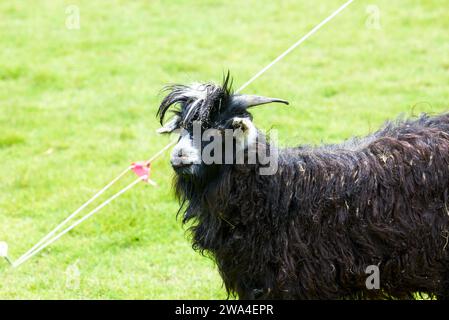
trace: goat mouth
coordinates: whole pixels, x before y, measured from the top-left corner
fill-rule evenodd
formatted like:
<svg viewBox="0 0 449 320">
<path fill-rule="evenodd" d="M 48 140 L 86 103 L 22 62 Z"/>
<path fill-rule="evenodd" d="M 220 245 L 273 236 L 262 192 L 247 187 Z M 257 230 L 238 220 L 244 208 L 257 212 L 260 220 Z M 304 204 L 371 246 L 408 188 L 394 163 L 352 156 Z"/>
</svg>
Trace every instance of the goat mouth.
<svg viewBox="0 0 449 320">
<path fill-rule="evenodd" d="M 176 173 L 181 174 L 190 174 L 191 172 L 192 166 L 193 168 L 193 163 L 178 163 L 180 164 L 172 165 L 172 167 Z"/>
</svg>

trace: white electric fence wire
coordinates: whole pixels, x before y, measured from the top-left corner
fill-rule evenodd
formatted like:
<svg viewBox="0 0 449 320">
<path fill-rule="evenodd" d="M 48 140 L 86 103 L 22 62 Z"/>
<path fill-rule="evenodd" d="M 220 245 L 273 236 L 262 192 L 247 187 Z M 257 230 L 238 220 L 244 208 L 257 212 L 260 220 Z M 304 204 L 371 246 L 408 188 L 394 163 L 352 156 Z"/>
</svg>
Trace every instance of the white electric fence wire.
<svg viewBox="0 0 449 320">
<path fill-rule="evenodd" d="M 129 167 L 121 173 L 80 207 L 75 211 L 55 228 L 12 264 L 14 268 L 17 267 L 49 245 L 55 241 L 49 240 L 52 236 L 70 221 L 91 203 L 107 190 L 125 175 L 132 167 Z M 151 163 L 165 152 L 165 151 L 176 143 L 176 141 L 172 141 L 160 150 L 149 159 L 146 163 Z M 97 208 L 101 207 L 102 209 L 104 203 L 108 204 L 110 202 L 116 198 L 114 197 L 111 201 L 107 200 L 92 211 L 98 212 Z M 59 239 L 61 235 L 59 234 L 53 237 Z M 138 181 L 143 180 L 139 178 Z M 135 182 L 131 185 L 134 186 Z"/>
<path fill-rule="evenodd" d="M 316 26 L 310 31 L 290 47 L 270 63 L 262 69 L 249 80 L 240 87 L 236 92 L 237 93 L 241 92 L 244 89 L 264 73 L 268 70 L 275 64 L 281 60 L 292 51 L 301 44 L 314 34 L 322 27 L 330 21 L 348 6 L 355 0 L 349 0 L 329 16 Z"/>
<path fill-rule="evenodd" d="M 43 238 L 30 249 L 19 258 L 17 260 L 13 265 L 19 264 L 25 258 L 35 250 L 43 243 L 47 240 L 71 220 L 79 213 L 107 190 L 127 173 L 131 169 L 129 167 L 125 170 L 98 192 L 91 198 L 75 211 Z"/>
<path fill-rule="evenodd" d="M 109 198 L 100 205 L 91 211 L 86 215 L 78 220 L 73 224 L 68 227 L 62 231 L 57 235 L 42 244 L 41 246 L 21 260 L 13 263 L 13 267 L 17 267 L 28 260 L 35 255 L 48 246 L 54 242 L 81 223 L 89 218 L 97 212 L 117 198 L 130 189 L 135 185 L 144 179 L 146 177 L 139 177 L 139 178 Z"/>
</svg>

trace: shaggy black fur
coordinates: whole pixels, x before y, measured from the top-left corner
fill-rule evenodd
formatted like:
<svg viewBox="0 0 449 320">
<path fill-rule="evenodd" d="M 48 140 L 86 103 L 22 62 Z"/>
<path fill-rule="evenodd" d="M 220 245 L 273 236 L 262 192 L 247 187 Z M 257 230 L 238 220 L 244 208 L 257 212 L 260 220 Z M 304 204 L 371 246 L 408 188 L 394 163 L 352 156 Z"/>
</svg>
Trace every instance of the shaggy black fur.
<svg viewBox="0 0 449 320">
<path fill-rule="evenodd" d="M 201 166 L 202 171 L 195 175 L 176 174 L 176 192 L 182 203 L 180 211 L 185 209 L 185 220 L 193 219 L 192 235 L 194 248 L 213 257 L 229 294 L 236 294 L 243 299 L 265 298 L 284 299 L 413 298 L 415 293 L 427 293 L 440 299 L 449 299 L 449 212 L 448 208 L 449 186 L 449 113 L 432 117 L 424 115 L 414 120 L 400 120 L 388 123 L 380 130 L 362 139 L 353 139 L 342 144 L 316 147 L 304 146 L 279 150 L 279 170 L 275 175 L 263 176 L 259 174 L 258 165 L 241 165 Z M 205 127 L 226 128 L 232 116 L 249 116 L 246 110 L 235 108 L 229 103 L 232 93 L 227 79 L 223 87 L 211 85 L 212 94 L 195 106 L 195 110 L 183 125 L 187 127 L 194 119 L 201 119 Z M 182 95 L 186 87 L 171 87 L 171 92 L 164 100 L 159 111 L 162 122 L 165 113 L 172 104 L 178 103 L 181 118 L 194 100 Z M 380 290 L 367 290 L 365 283 L 368 276 L 365 272 L 368 265 L 377 265 L 380 269 Z"/>
</svg>

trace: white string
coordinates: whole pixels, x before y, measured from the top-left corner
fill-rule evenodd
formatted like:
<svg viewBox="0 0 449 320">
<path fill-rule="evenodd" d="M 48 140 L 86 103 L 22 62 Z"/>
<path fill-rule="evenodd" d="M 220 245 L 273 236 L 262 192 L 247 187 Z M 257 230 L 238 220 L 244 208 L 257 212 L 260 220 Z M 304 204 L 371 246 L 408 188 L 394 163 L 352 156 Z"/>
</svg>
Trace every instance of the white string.
<svg viewBox="0 0 449 320">
<path fill-rule="evenodd" d="M 39 252 L 52 243 L 58 239 L 64 234 L 71 230 L 72 228 L 65 232 L 63 231 L 52 239 L 47 240 L 52 236 L 59 230 L 76 216 L 80 212 L 107 190 L 127 173 L 132 167 L 129 167 L 121 173 L 102 189 L 98 192 L 90 199 L 68 217 L 30 249 L 12 264 L 15 267 L 17 267 Z M 169 148 L 176 143 L 176 141 L 172 141 L 164 147 L 149 159 L 146 163 L 151 163 L 161 155 Z M 112 200 L 108 199 L 93 210 L 96 214 L 98 208 L 102 207 L 112 201 L 115 197 Z M 135 182 L 131 185 L 134 186 Z"/>
<path fill-rule="evenodd" d="M 45 248 L 50 245 L 78 225 L 89 218 L 105 206 L 124 193 L 135 185 L 145 177 L 140 177 L 132 183 L 121 190 L 108 199 L 91 211 L 85 216 L 53 237 L 51 238 L 55 233 L 71 220 L 88 205 L 102 194 L 127 173 L 131 167 L 129 167 L 97 193 L 67 218 L 23 255 L 15 262 L 13 263 L 13 267 L 18 267 Z M 257 73 L 239 88 L 235 93 L 239 93 L 273 66 L 320 29 L 322 27 L 330 21 L 354 1 L 355 0 L 349 0 L 316 26 L 299 40 Z M 175 140 L 167 145 L 147 161 L 147 163 L 151 163 L 155 159 L 165 152 L 171 146 L 177 142 Z"/>
<path fill-rule="evenodd" d="M 176 139 L 168 144 L 158 152 L 154 155 L 148 160 L 147 159 L 147 163 L 151 163 L 152 162 L 165 152 L 168 149 L 173 145 L 177 143 Z"/>
<path fill-rule="evenodd" d="M 15 268 L 19 266 L 38 253 L 46 247 L 50 245 L 54 242 L 58 240 L 58 239 L 81 223 L 89 218 L 104 207 L 138 183 L 144 179 L 145 179 L 145 175 L 144 177 L 140 177 L 130 184 L 109 198 L 82 218 L 78 220 L 73 224 L 71 225 L 54 237 L 50 239 L 30 254 L 25 257 L 19 261 L 19 260 L 13 263 L 13 267 Z"/>
<path fill-rule="evenodd" d="M 130 167 L 125 170 L 99 191 L 91 198 L 75 211 L 43 238 L 30 249 L 19 258 L 17 260 L 15 263 L 20 263 L 21 260 L 25 258 L 31 253 L 38 247 L 53 235 L 71 220 L 86 207 L 106 191 L 130 170 Z"/>
<path fill-rule="evenodd" d="M 249 80 L 240 87 L 236 92 L 237 93 L 241 92 L 244 89 L 269 69 L 275 64 L 282 59 L 311 36 L 319 30 L 319 29 L 330 21 L 355 0 L 349 0 L 334 12 L 315 27 L 299 40 L 285 51 L 269 64 L 262 69 Z"/>
</svg>

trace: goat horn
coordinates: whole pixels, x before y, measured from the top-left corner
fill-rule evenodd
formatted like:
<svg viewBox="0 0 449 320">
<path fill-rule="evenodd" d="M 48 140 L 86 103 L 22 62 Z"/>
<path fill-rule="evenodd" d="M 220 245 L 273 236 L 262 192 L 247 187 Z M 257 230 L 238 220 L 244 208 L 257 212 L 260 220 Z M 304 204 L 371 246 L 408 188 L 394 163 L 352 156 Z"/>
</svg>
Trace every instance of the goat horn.
<svg viewBox="0 0 449 320">
<path fill-rule="evenodd" d="M 170 133 L 177 129 L 178 127 L 179 121 L 182 119 L 177 115 L 175 115 L 172 120 L 171 120 L 164 125 L 163 127 L 159 128 L 156 132 L 159 134 Z"/>
<path fill-rule="evenodd" d="M 232 99 L 232 104 L 239 107 L 248 108 L 260 105 L 271 103 L 282 103 L 287 105 L 290 103 L 287 101 L 282 99 L 266 97 L 254 95 L 235 95 Z"/>
</svg>

